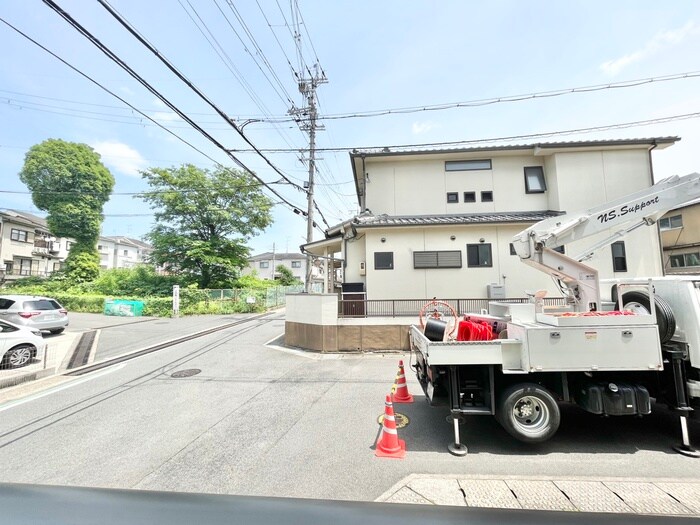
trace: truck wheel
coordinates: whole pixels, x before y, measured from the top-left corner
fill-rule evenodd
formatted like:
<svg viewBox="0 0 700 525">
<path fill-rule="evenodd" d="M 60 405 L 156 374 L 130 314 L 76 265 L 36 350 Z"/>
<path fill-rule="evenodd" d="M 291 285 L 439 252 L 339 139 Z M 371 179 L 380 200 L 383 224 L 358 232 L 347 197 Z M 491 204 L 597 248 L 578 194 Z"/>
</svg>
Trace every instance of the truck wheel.
<svg viewBox="0 0 700 525">
<path fill-rule="evenodd" d="M 675 317 L 669 303 L 659 296 L 655 296 L 655 307 L 657 320 L 657 324 L 659 331 L 660 342 L 663 344 L 671 340 L 675 332 L 676 326 Z M 623 295 L 625 303 L 621 309 L 648 315 L 651 313 L 650 300 L 648 293 L 641 291 L 630 291 Z M 616 309 L 619 309 L 619 299 L 616 303 Z"/>
<path fill-rule="evenodd" d="M 539 385 L 532 383 L 521 383 L 513 386 L 505 390 L 501 396 L 496 418 L 506 431 L 518 440 L 528 443 L 536 443 L 543 442 L 551 438 L 557 432 L 560 422 L 560 411 L 556 401 L 549 391 Z"/>
</svg>

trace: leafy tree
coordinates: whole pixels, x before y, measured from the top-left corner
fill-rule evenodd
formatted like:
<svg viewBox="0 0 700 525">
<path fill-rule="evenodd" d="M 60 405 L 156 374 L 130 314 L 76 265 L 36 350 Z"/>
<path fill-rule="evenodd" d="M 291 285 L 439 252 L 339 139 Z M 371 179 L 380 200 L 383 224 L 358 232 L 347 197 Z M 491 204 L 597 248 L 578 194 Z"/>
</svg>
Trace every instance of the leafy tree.
<svg viewBox="0 0 700 525">
<path fill-rule="evenodd" d="M 96 247 L 103 218 L 102 211 L 114 186 L 114 178 L 100 160 L 100 155 L 87 145 L 68 142 L 58 139 L 49 139 L 30 148 L 26 155 L 20 178 L 32 192 L 32 200 L 39 209 L 47 212 L 48 227 L 53 235 L 75 239 L 66 262 L 67 274 L 76 281 L 93 280 L 99 273 L 99 258 Z"/>
<path fill-rule="evenodd" d="M 283 265 L 279 265 L 276 267 L 276 271 L 280 276 L 276 281 L 283 286 L 289 286 L 297 284 L 300 284 L 300 281 L 295 277 L 290 269 Z"/>
<path fill-rule="evenodd" d="M 201 288 L 226 287 L 233 283 L 241 268 L 246 265 L 249 251 L 245 243 L 254 235 L 265 229 L 272 221 L 270 210 L 273 205 L 252 178 L 238 171 L 221 167 L 215 170 L 204 170 L 188 164 L 177 168 L 153 168 L 141 173 L 151 188 L 143 197 L 155 211 L 156 225 L 147 237 L 155 249 L 151 255 L 152 261 L 167 268 L 170 273 L 188 277 L 196 281 Z"/>
</svg>

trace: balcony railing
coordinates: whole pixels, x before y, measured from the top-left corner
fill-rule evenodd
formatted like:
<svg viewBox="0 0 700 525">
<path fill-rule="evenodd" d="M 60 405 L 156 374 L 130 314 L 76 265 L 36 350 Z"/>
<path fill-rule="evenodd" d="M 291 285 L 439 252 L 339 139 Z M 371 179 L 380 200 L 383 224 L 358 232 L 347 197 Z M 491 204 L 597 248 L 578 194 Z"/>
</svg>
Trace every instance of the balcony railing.
<svg viewBox="0 0 700 525">
<path fill-rule="evenodd" d="M 413 317 L 417 316 L 422 307 L 432 299 L 404 299 L 370 300 L 359 298 L 346 298 L 339 301 L 338 315 L 342 318 L 393 317 Z M 495 299 L 475 298 L 469 299 L 438 299 L 451 305 L 458 315 L 469 313 L 478 313 L 483 310 L 488 310 L 488 304 Z M 544 298 L 544 306 L 565 305 L 565 298 Z M 529 298 L 510 298 L 508 299 L 499 299 L 498 302 L 521 303 L 529 303 Z"/>
<path fill-rule="evenodd" d="M 17 269 L 7 270 L 0 270 L 0 278 L 9 277 L 28 277 L 32 276 L 41 277 L 48 277 L 55 272 L 51 270 L 34 270 L 18 268 Z"/>
</svg>

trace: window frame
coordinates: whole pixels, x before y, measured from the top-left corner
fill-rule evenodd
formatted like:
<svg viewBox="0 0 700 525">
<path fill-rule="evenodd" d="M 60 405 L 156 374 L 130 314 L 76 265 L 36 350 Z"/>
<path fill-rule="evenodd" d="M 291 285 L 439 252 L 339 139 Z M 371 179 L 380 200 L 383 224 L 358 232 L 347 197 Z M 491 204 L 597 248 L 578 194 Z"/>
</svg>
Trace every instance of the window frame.
<svg viewBox="0 0 700 525">
<path fill-rule="evenodd" d="M 491 243 L 483 243 L 471 243 L 467 244 L 467 268 L 489 268 L 493 267 L 493 251 Z M 477 259 L 479 262 L 478 264 L 473 264 L 470 255 L 470 248 L 472 249 L 476 248 L 477 252 Z M 488 250 L 488 264 L 482 264 L 480 261 L 482 260 L 481 250 Z"/>
<path fill-rule="evenodd" d="M 465 171 L 479 171 L 492 170 L 492 159 L 465 159 L 463 160 L 459 160 L 445 161 L 444 167 L 446 172 Z M 474 167 L 469 167 L 471 165 Z M 482 167 L 487 166 L 489 167 Z"/>
<path fill-rule="evenodd" d="M 474 191 L 467 191 L 463 192 L 463 202 L 466 203 L 475 203 L 476 201 L 476 192 Z"/>
<path fill-rule="evenodd" d="M 374 266 L 374 270 L 394 270 L 394 252 L 385 251 L 387 252 L 373 252 Z M 387 262 L 381 261 L 382 256 L 388 257 Z M 379 263 L 383 263 L 380 265 Z"/>
<path fill-rule="evenodd" d="M 485 191 L 481 191 L 481 202 L 494 202 L 493 190 L 487 190 Z M 488 198 L 484 197 L 488 196 Z"/>
<path fill-rule="evenodd" d="M 446 202 L 449 203 L 459 203 L 459 196 L 458 192 L 447 192 L 446 195 Z"/>
<path fill-rule="evenodd" d="M 269 269 L 270 261 L 259 261 L 259 268 L 262 269 Z"/>
<path fill-rule="evenodd" d="M 683 218 L 682 214 L 666 217 L 659 219 L 659 227 L 661 231 L 665 231 L 670 230 L 683 228 Z M 673 226 L 673 219 L 680 219 L 680 224 Z M 664 224 L 666 221 L 667 225 Z"/>
<path fill-rule="evenodd" d="M 611 247 L 612 264 L 614 273 L 624 273 L 628 271 L 628 268 L 626 260 L 626 249 L 624 241 L 616 241 L 610 245 Z M 616 247 L 620 248 L 621 246 L 622 251 L 622 255 L 615 255 L 615 249 Z M 624 269 L 618 269 L 618 262 L 622 262 L 623 266 L 619 267 Z"/>
<path fill-rule="evenodd" d="M 424 269 L 457 269 L 463 267 L 462 260 L 462 254 L 461 250 L 429 250 L 425 251 L 413 251 L 413 268 L 421 270 Z M 434 265 L 417 265 L 416 256 L 428 256 L 435 253 L 435 261 Z M 450 263 L 444 260 L 448 257 L 447 254 L 459 254 L 459 260 L 458 264 Z"/>
<path fill-rule="evenodd" d="M 669 255 L 669 263 L 672 268 L 695 268 L 700 267 L 700 264 L 688 264 L 687 256 L 694 256 L 700 261 L 700 252 L 688 252 L 690 253 L 675 254 Z M 679 260 L 683 263 L 679 265 L 673 265 L 673 260 Z"/>
<path fill-rule="evenodd" d="M 29 231 L 15 228 L 11 228 L 10 236 L 10 240 L 20 242 L 29 242 L 28 239 Z"/>
<path fill-rule="evenodd" d="M 525 190 L 526 194 L 537 194 L 546 193 L 547 189 L 546 180 L 543 166 L 524 166 L 524 176 Z M 530 183 L 528 177 L 528 170 L 539 170 L 539 176 L 542 188 L 543 189 L 534 189 L 530 188 Z"/>
<path fill-rule="evenodd" d="M 298 261 L 295 260 L 291 261 L 291 268 L 301 268 L 301 261 Z"/>
</svg>

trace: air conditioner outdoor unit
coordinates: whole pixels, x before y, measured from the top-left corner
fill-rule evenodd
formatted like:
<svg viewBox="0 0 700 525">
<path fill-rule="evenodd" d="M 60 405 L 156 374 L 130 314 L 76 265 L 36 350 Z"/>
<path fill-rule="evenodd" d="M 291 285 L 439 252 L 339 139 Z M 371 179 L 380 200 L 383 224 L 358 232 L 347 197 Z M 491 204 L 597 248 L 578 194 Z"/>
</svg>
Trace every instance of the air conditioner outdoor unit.
<svg viewBox="0 0 700 525">
<path fill-rule="evenodd" d="M 495 283 L 487 284 L 487 295 L 488 299 L 500 300 L 506 298 L 505 285 Z"/>
</svg>

